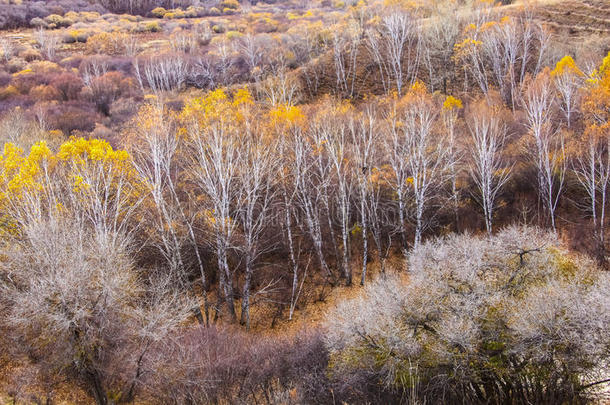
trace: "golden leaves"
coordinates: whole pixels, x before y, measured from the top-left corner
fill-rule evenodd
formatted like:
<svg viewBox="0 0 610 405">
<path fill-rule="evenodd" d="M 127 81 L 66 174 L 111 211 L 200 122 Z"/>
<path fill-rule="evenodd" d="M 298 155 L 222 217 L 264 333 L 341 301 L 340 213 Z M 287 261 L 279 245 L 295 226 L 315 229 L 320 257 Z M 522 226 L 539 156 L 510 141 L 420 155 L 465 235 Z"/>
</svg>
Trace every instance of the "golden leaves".
<svg viewBox="0 0 610 405">
<path fill-rule="evenodd" d="M 71 138 L 60 146 L 58 152 L 54 154 L 44 141 L 38 142 L 31 146 L 29 153 L 26 157 L 23 150 L 11 143 L 5 144 L 3 153 L 0 157 L 0 204 L 5 203 L 7 198 L 15 202 L 19 200 L 25 191 L 42 192 L 48 182 L 41 176 L 54 173 L 58 173 L 58 179 L 70 179 L 72 190 L 76 192 L 86 191 L 89 187 L 83 176 L 91 166 L 101 166 L 107 172 L 113 172 L 109 175 L 120 177 L 124 176 L 136 185 L 138 181 L 134 178 L 129 155 L 125 150 L 115 150 L 104 140 L 97 139 Z"/>
<path fill-rule="evenodd" d="M 444 100 L 443 105 L 443 109 L 449 111 L 463 108 L 463 105 L 461 100 L 450 95 Z"/>
<path fill-rule="evenodd" d="M 551 76 L 554 77 L 569 74 L 582 77 L 585 74 L 580 70 L 571 56 L 567 55 L 562 58 L 556 65 L 554 69 L 551 72 Z"/>
</svg>

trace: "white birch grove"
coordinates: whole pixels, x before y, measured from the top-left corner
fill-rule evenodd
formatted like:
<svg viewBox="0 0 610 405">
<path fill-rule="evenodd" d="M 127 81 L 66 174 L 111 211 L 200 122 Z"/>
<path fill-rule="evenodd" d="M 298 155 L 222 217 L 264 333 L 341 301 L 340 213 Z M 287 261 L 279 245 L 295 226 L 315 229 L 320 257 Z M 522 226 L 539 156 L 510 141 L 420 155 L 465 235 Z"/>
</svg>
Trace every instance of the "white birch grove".
<svg viewBox="0 0 610 405">
<path fill-rule="evenodd" d="M 178 154 L 181 147 L 180 140 L 176 133 L 175 125 L 160 105 L 153 105 L 146 118 L 154 118 L 154 124 L 150 126 L 150 121 L 139 120 L 135 122 L 136 134 L 136 139 L 131 149 L 135 169 L 145 183 L 156 210 L 153 216 L 161 240 L 157 247 L 169 265 L 170 272 L 175 274 L 180 284 L 186 287 L 187 283 L 187 275 L 182 253 L 182 249 L 189 246 L 195 254 L 202 287 L 201 293 L 204 301 L 204 308 L 205 324 L 209 323 L 209 305 L 207 295 L 208 282 L 195 230 L 194 217 L 188 213 L 189 209 L 179 196 L 180 192 L 177 185 L 180 180 L 179 175 L 182 169 Z M 196 315 L 199 321 L 204 321 L 200 313 Z M 180 227 L 187 230 L 181 232 Z"/>
<path fill-rule="evenodd" d="M 350 120 L 349 129 L 351 137 L 352 159 L 351 171 L 354 178 L 360 217 L 360 223 L 362 238 L 362 261 L 360 285 L 365 285 L 369 258 L 369 236 L 372 226 L 372 218 L 376 218 L 377 214 L 371 211 L 377 210 L 378 206 L 374 202 L 377 197 L 375 190 L 376 185 L 372 182 L 372 173 L 378 162 L 378 145 L 381 141 L 379 137 L 379 130 L 375 117 L 377 112 L 375 106 L 371 105 Z"/>
<path fill-rule="evenodd" d="M 467 122 L 471 138 L 469 172 L 476 186 L 477 192 L 474 196 L 483 209 L 486 231 L 491 236 L 493 225 L 495 204 L 498 196 L 504 185 L 509 181 L 512 169 L 504 160 L 502 155 L 507 136 L 507 130 L 497 112 L 481 103 L 477 111 L 473 112 Z"/>
<path fill-rule="evenodd" d="M 236 202 L 236 220 L 241 228 L 243 241 L 238 248 L 242 253 L 245 270 L 241 301 L 241 323 L 250 329 L 250 316 L 253 276 L 260 257 L 274 248 L 274 241 L 262 238 L 264 233 L 273 214 L 272 210 L 276 194 L 275 175 L 277 171 L 277 162 L 273 154 L 276 144 L 267 139 L 261 139 L 261 135 L 252 131 L 242 140 L 243 145 L 239 163 L 239 195 Z"/>
<path fill-rule="evenodd" d="M 234 304 L 234 270 L 229 265 L 229 253 L 234 247 L 238 224 L 232 216 L 232 208 L 239 194 L 239 185 L 236 171 L 239 166 L 239 162 L 242 157 L 241 144 L 241 138 L 225 119 L 229 117 L 222 117 L 219 121 L 203 127 L 196 124 L 192 125 L 189 131 L 192 135 L 191 147 L 192 151 L 191 169 L 195 182 L 205 197 L 209 208 L 205 214 L 208 225 L 211 229 L 210 243 L 216 254 L 219 277 L 219 298 L 216 310 L 216 317 L 220 314 L 223 301 L 227 306 L 230 317 L 235 321 L 237 317 Z"/>
<path fill-rule="evenodd" d="M 328 156 L 334 179 L 334 188 L 332 205 L 334 206 L 332 215 L 339 224 L 341 239 L 341 274 L 345 279 L 346 285 L 351 285 L 352 281 L 352 272 L 350 262 L 350 256 L 351 206 L 353 188 L 349 157 L 349 145 L 350 137 L 346 123 L 342 122 L 340 118 L 328 117 L 324 121 L 329 125 L 324 128 L 322 134 L 324 145 L 324 150 Z"/>
<path fill-rule="evenodd" d="M 548 214 L 553 231 L 556 231 L 555 214 L 564 184 L 566 169 L 566 162 L 564 142 L 562 133 L 553 125 L 553 109 L 555 102 L 555 97 L 549 75 L 545 72 L 540 74 L 530 85 L 525 93 L 523 103 L 526 116 L 526 126 L 534 141 L 534 146 L 532 156 L 536 168 L 539 196 Z"/>
<path fill-rule="evenodd" d="M 572 168 L 576 176 L 578 182 L 586 194 L 586 203 L 580 206 L 591 215 L 595 234 L 596 244 L 596 254 L 599 262 L 605 262 L 605 237 L 606 209 L 610 179 L 610 137 L 592 133 L 586 133 L 582 138 L 576 155 L 573 159 Z"/>
<path fill-rule="evenodd" d="M 378 66 L 380 76 L 386 92 L 396 91 L 399 96 L 403 94 L 405 87 L 413 84 L 417 78 L 417 72 L 421 57 L 421 45 L 422 39 L 420 23 L 416 17 L 402 10 L 393 10 L 384 16 L 376 29 L 369 29 L 366 33 L 368 50 Z"/>
</svg>

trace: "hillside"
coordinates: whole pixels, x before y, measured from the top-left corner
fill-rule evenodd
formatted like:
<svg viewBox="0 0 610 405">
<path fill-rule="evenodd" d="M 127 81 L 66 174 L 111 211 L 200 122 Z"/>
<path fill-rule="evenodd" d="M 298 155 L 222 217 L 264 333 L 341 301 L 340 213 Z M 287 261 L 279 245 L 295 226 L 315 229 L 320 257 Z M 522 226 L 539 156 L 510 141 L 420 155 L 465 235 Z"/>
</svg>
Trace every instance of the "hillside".
<svg viewBox="0 0 610 405">
<path fill-rule="evenodd" d="M 610 310 L 607 212 L 610 189 L 610 3 L 599 0 L 492 1 L 488 0 L 285 0 L 258 2 L 231 0 L 0 0 L 0 403 L 27 404 L 343 404 L 508 403 L 513 404 L 604 403 L 610 380 Z"/>
</svg>

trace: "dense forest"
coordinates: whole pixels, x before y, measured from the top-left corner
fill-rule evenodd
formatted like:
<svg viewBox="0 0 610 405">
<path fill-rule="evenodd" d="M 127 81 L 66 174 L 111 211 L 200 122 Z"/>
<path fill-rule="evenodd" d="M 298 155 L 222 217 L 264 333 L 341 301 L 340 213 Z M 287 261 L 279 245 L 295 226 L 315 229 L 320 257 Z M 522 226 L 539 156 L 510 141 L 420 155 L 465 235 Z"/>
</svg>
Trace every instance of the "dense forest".
<svg viewBox="0 0 610 405">
<path fill-rule="evenodd" d="M 357 404 L 494 403 L 519 404 L 602 403 L 610 397 L 610 282 L 606 209 L 610 195 L 610 5 L 604 0 L 529 1 L 457 0 L 272 0 L 255 2 L 232 0 L 0 0 L 0 403 L 137 404 Z"/>
</svg>

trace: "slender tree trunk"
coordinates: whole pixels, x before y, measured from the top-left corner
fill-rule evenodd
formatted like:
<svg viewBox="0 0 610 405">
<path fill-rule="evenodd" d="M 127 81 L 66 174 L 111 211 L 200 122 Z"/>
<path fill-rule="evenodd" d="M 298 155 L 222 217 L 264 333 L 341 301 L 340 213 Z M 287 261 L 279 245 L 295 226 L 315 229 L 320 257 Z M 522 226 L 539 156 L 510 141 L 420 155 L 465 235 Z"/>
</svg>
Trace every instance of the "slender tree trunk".
<svg viewBox="0 0 610 405">
<path fill-rule="evenodd" d="M 342 244 L 343 248 L 342 257 L 342 262 L 343 274 L 346 279 L 346 285 L 349 286 L 352 284 L 352 273 L 349 262 L 349 232 L 347 228 L 348 224 L 347 225 L 348 220 L 347 203 L 344 199 L 346 197 L 342 197 L 342 205 L 341 209 L 342 213 L 342 226 L 341 230 L 342 234 Z"/>
<path fill-rule="evenodd" d="M 226 303 L 233 322 L 237 320 L 234 303 L 234 293 L 232 283 L 232 279 L 228 265 L 226 245 L 220 236 L 217 240 L 217 256 L 219 273 L 221 273 L 220 280 L 225 302 Z"/>
<path fill-rule="evenodd" d="M 361 195 L 362 234 L 363 240 L 363 254 L 362 261 L 363 259 L 362 267 L 362 271 L 360 285 L 364 285 L 366 277 L 367 270 L 368 252 L 368 224 L 366 212 L 366 204 L 365 200 L 366 198 L 366 194 L 364 191 Z M 365 187 L 362 184 L 361 187 Z"/>
<path fill-rule="evenodd" d="M 108 398 L 105 390 L 102 383 L 98 372 L 94 370 L 95 371 L 87 371 L 87 378 L 89 382 L 89 385 L 95 401 L 97 405 L 108 405 Z"/>
<path fill-rule="evenodd" d="M 400 228 L 401 242 L 401 251 L 402 249 L 404 259 L 406 264 L 408 260 L 408 253 L 406 232 L 405 225 L 405 213 L 404 215 L 405 206 L 404 197 L 402 192 L 398 191 L 399 215 Z"/>
<path fill-rule="evenodd" d="M 246 261 L 245 268 L 245 278 L 242 292 L 241 313 L 241 318 L 240 323 L 246 326 L 246 330 L 250 330 L 250 297 L 252 277 L 253 269 L 253 265 L 251 255 L 247 252 L 245 260 Z"/>
</svg>

